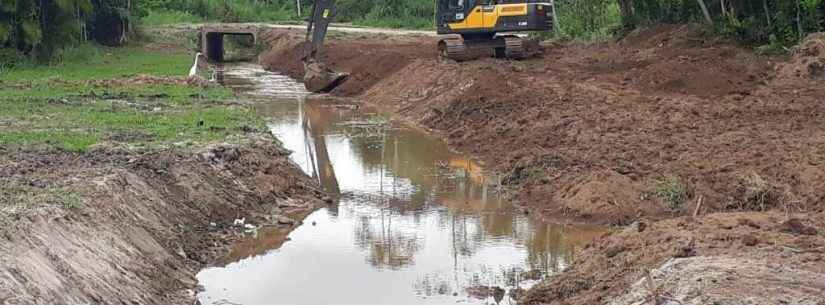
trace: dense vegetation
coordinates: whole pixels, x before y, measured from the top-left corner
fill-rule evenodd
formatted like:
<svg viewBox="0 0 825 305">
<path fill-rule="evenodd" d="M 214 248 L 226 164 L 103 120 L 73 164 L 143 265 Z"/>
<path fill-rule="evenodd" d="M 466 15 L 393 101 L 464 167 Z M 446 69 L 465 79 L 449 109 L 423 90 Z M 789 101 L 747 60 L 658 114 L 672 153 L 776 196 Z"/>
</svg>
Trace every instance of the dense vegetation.
<svg viewBox="0 0 825 305">
<path fill-rule="evenodd" d="M 723 33 L 731 35 L 741 40 L 752 43 L 770 43 L 780 45 L 794 44 L 808 33 L 825 30 L 825 1 L 821 0 L 618 0 L 622 16 L 623 23 L 627 28 L 641 24 L 666 22 L 667 23 L 704 22 L 713 25 Z"/>
<path fill-rule="evenodd" d="M 64 47 L 91 40 L 106 45 L 121 45 L 129 39 L 128 34 L 138 19 L 144 24 L 163 24 L 183 22 L 293 22 L 305 19 L 313 0 L 38 0 L 0 0 L 0 69 L 32 59 L 40 61 L 61 61 Z M 825 0 L 556 0 L 558 29 L 554 34 L 557 38 L 590 40 L 601 39 L 644 25 L 656 23 L 707 23 L 719 32 L 752 44 L 767 45 L 777 48 L 794 44 L 808 33 L 825 30 Z M 416 28 L 432 28 L 434 0 L 339 0 L 337 21 L 369 26 Z"/>
<path fill-rule="evenodd" d="M 142 6 L 146 11 L 147 17 L 143 20 L 150 24 L 161 24 L 183 22 L 214 21 L 233 22 L 269 22 L 300 21 L 305 19 L 311 8 L 312 0 L 146 0 Z M 411 0 L 397 1 L 375 0 L 338 0 L 339 11 L 336 21 L 368 26 L 419 28 L 431 28 L 432 24 L 434 4 L 433 0 Z M 299 14 L 299 2 L 301 5 Z"/>
<path fill-rule="evenodd" d="M 793 44 L 807 33 L 825 30 L 825 0 L 556 0 L 559 30 L 554 34 L 559 38 L 588 40 L 605 38 L 622 31 L 653 23 L 709 23 L 718 31 L 749 43 L 760 44 L 770 43 L 780 46 Z M 150 23 L 163 23 L 205 20 L 220 21 L 298 21 L 305 18 L 312 0 L 145 0 Z M 336 21 L 371 26 L 415 28 L 432 28 L 434 13 L 434 0 L 338 0 L 339 13 Z M 298 15 L 297 2 L 302 4 L 302 15 Z"/>
<path fill-rule="evenodd" d="M 24 61 L 22 55 L 42 61 L 59 58 L 64 47 L 91 40 L 108 45 L 119 45 L 127 40 L 131 25 L 132 0 L 42 0 L 38 1 L 24 0 L 0 0 L 0 69 L 8 65 Z"/>
</svg>

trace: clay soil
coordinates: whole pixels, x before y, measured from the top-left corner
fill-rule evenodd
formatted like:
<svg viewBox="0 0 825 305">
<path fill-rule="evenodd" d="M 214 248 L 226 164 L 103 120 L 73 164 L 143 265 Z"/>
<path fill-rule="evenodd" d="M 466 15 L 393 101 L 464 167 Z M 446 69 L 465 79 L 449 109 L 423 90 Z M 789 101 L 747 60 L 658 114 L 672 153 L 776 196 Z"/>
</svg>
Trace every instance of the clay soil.
<svg viewBox="0 0 825 305">
<path fill-rule="evenodd" d="M 112 147 L 95 149 L 82 154 L 41 151 L 0 151 L 0 186 L 31 190 L 34 194 L 48 194 L 57 189 L 71 190 L 79 199 L 68 206 L 62 196 L 54 196 L 51 201 L 23 208 L 12 214 L 14 218 L 3 224 L 0 246 L 0 304 L 194 304 L 197 281 L 194 276 L 200 269 L 227 253 L 230 245 L 244 236 L 244 229 L 235 225 L 235 219 L 244 218 L 246 223 L 257 226 L 276 225 L 279 215 L 305 212 L 323 205 L 321 192 L 288 158 L 288 153 L 264 138 L 245 145 L 218 144 L 192 152 L 170 150 L 150 153 L 137 153 Z"/>
<path fill-rule="evenodd" d="M 815 34 L 788 56 L 762 56 L 694 26 L 660 26 L 639 30 L 617 41 L 587 44 L 573 43 L 545 44 L 542 58 L 514 61 L 488 58 L 459 63 L 437 59 L 435 38 L 409 37 L 404 39 L 338 38 L 327 45 L 321 58 L 335 70 L 352 73 L 351 79 L 331 95 L 354 98 L 443 137 L 453 148 L 477 156 L 489 171 L 500 173 L 512 199 L 531 215 L 550 221 L 581 222 L 614 225 L 617 232 L 597 239 L 564 274 L 528 292 L 525 303 L 572 304 L 641 304 L 657 298 L 656 304 L 761 304 L 765 303 L 822 304 L 825 287 L 823 263 L 825 196 L 825 55 L 825 39 Z M 267 68 L 301 79 L 299 40 L 281 39 L 261 59 Z M 716 273 L 740 272 L 723 285 L 695 287 L 680 282 L 686 277 L 670 276 L 682 272 L 717 282 Z M 762 290 L 788 294 L 787 300 L 773 299 Z M 779 278 L 768 276 L 783 270 L 799 276 Z M 757 289 L 747 283 L 758 278 L 768 283 Z M 813 284 L 796 286 L 803 278 Z M 641 271 L 656 269 L 650 276 Z"/>
</svg>

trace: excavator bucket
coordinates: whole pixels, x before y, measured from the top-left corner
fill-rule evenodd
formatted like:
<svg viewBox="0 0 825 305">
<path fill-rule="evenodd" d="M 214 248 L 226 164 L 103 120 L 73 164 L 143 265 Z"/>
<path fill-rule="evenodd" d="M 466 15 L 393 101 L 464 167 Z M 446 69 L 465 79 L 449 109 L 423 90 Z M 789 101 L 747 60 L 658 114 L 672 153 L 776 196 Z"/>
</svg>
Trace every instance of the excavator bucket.
<svg viewBox="0 0 825 305">
<path fill-rule="evenodd" d="M 312 92 L 318 93 L 329 92 L 346 80 L 350 74 L 334 71 L 318 60 L 318 54 L 322 48 L 328 27 L 332 21 L 335 14 L 335 0 L 317 0 L 313 2 L 313 9 L 308 24 L 306 37 L 307 47 L 305 55 L 303 59 L 304 67 L 304 82 L 307 89 Z"/>
<path fill-rule="evenodd" d="M 304 82 L 305 86 L 310 92 L 319 93 L 324 93 L 329 92 L 345 81 L 349 75 L 348 73 L 336 72 L 332 70 L 322 63 L 313 60 L 304 61 Z"/>
</svg>

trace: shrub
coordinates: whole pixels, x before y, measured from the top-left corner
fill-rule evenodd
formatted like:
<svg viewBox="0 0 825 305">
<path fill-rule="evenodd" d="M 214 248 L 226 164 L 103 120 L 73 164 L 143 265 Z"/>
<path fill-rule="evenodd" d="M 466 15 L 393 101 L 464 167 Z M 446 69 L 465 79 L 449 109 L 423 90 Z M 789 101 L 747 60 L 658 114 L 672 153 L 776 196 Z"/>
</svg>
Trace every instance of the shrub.
<svg viewBox="0 0 825 305">
<path fill-rule="evenodd" d="M 673 177 L 669 177 L 657 183 L 655 193 L 670 209 L 674 210 L 679 209 L 687 198 L 687 187 L 679 178 Z"/>
</svg>

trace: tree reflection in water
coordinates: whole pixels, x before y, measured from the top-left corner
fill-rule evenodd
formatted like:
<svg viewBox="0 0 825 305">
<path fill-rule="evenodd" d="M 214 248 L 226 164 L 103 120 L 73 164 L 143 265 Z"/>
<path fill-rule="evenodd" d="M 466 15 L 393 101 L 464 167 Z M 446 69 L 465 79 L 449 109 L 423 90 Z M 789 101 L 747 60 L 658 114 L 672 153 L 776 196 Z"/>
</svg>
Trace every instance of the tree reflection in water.
<svg viewBox="0 0 825 305">
<path fill-rule="evenodd" d="M 507 303 L 509 298 L 493 287 L 512 289 L 528 287 L 544 276 L 550 276 L 564 269 L 571 260 L 575 249 L 603 230 L 542 224 L 514 211 L 510 203 L 501 198 L 499 178 L 485 176 L 480 164 L 448 149 L 444 143 L 425 134 L 390 122 L 351 105 L 265 99 L 260 110 L 273 118 L 270 128 L 293 153 L 292 159 L 330 192 L 340 193 L 337 202 L 309 215 L 305 224 L 294 229 L 288 236 L 263 234 L 249 242 L 256 255 L 218 268 L 207 269 L 199 275 L 205 290 L 200 300 L 208 301 L 210 297 L 238 301 L 244 304 L 271 304 L 273 300 L 286 304 L 353 304 L 372 303 L 362 294 L 363 287 L 371 287 L 369 297 L 382 300 L 375 304 L 447 304 L 459 301 L 471 304 Z M 244 80 L 263 97 L 271 96 L 271 92 L 283 79 L 259 70 Z M 490 292 L 485 300 L 470 297 L 468 290 Z"/>
</svg>

